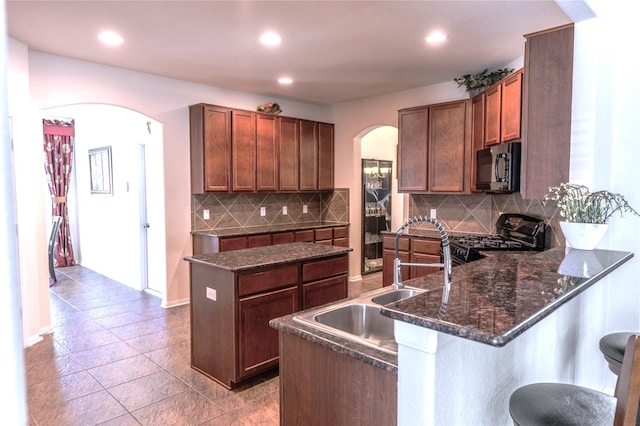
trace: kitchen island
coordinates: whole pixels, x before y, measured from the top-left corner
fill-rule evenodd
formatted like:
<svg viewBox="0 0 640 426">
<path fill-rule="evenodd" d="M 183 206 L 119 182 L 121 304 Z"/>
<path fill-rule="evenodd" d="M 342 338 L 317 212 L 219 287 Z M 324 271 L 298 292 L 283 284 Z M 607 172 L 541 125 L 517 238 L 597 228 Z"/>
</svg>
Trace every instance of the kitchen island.
<svg viewBox="0 0 640 426">
<path fill-rule="evenodd" d="M 394 361 L 383 355 L 366 356 L 370 348 L 358 348 L 356 343 L 330 339 L 326 333 L 316 332 L 309 326 L 303 327 L 289 316 L 271 322 L 280 332 L 295 335 L 382 369 L 389 369 L 389 363 L 397 365 L 397 424 L 444 425 L 473 424 L 510 425 L 507 404 L 510 393 L 522 384 L 540 380 L 573 382 L 577 376 L 576 366 L 585 351 L 598 352 L 597 343 L 584 343 L 597 338 L 598 328 L 591 325 L 608 308 L 600 290 L 591 286 L 633 257 L 633 253 L 601 250 L 585 251 L 555 248 L 542 252 L 487 252 L 488 258 L 454 268 L 452 286 L 447 305 L 442 307 L 442 276 L 437 273 L 407 281 L 406 285 L 430 290 L 419 295 L 383 306 L 381 313 L 395 320 L 395 338 L 398 343 L 398 355 Z"/>
<path fill-rule="evenodd" d="M 231 389 L 250 378 L 276 367 L 278 363 L 278 336 L 276 331 L 269 327 L 270 319 L 341 299 L 347 297 L 348 254 L 352 249 L 311 243 L 292 243 L 209 254 L 196 255 L 183 259 L 189 262 L 190 272 L 191 366 L 226 387 Z"/>
</svg>

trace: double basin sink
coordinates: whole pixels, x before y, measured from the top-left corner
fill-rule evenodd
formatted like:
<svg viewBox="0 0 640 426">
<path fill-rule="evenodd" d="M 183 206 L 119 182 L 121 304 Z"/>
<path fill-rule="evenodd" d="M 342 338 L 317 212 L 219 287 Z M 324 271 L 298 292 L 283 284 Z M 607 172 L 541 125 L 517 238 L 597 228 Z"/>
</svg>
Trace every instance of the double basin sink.
<svg viewBox="0 0 640 426">
<path fill-rule="evenodd" d="M 386 287 L 362 295 L 356 298 L 348 299 L 338 303 L 302 312 L 294 316 L 294 320 L 334 335 L 372 347 L 391 354 L 397 354 L 397 344 L 394 337 L 394 321 L 390 318 L 383 316 L 380 312 L 381 306 L 410 297 L 425 291 L 421 289 L 406 287 L 399 289 Z"/>
</svg>

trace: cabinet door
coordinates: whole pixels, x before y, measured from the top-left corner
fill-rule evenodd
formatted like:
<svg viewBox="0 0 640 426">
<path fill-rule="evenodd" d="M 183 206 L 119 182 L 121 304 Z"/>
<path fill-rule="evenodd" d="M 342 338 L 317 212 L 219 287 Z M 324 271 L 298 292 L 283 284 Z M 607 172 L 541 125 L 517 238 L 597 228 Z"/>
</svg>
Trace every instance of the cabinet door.
<svg viewBox="0 0 640 426">
<path fill-rule="evenodd" d="M 408 109 L 399 111 L 398 122 L 398 192 L 406 192 L 427 191 L 427 183 L 428 127 L 428 108 L 426 107 Z"/>
<path fill-rule="evenodd" d="M 284 191 L 297 191 L 299 188 L 299 166 L 300 162 L 299 147 L 299 119 L 281 117 L 279 120 L 280 125 L 279 170 L 279 190 Z"/>
<path fill-rule="evenodd" d="M 411 253 L 411 263 L 432 264 L 441 262 L 440 256 L 431 254 L 417 253 L 413 252 L 415 253 Z M 432 273 L 440 271 L 439 267 L 412 266 L 410 272 L 411 278 L 414 278 L 426 275 Z"/>
<path fill-rule="evenodd" d="M 303 286 L 302 295 L 302 309 L 308 309 L 345 298 L 347 297 L 348 290 L 347 283 L 347 276 L 345 275 L 335 277 L 305 284 Z"/>
<path fill-rule="evenodd" d="M 256 143 L 257 151 L 256 189 L 259 191 L 276 191 L 278 188 L 278 179 L 279 129 L 277 117 L 272 115 L 261 114 L 257 114 L 256 121 L 256 135 L 257 139 Z"/>
<path fill-rule="evenodd" d="M 220 252 L 244 249 L 248 247 L 247 238 L 245 237 L 223 237 L 219 239 L 219 250 Z"/>
<path fill-rule="evenodd" d="M 241 378 L 261 370 L 277 365 L 279 349 L 278 332 L 269 326 L 269 321 L 274 318 L 290 314 L 298 311 L 298 290 L 296 286 L 239 300 L 239 355 L 238 376 Z"/>
<path fill-rule="evenodd" d="M 334 124 L 320 123 L 318 125 L 318 190 L 334 190 Z"/>
<path fill-rule="evenodd" d="M 465 174 L 467 138 L 471 136 L 466 133 L 466 117 L 468 101 L 459 101 L 429 108 L 429 190 L 435 192 L 463 192 L 465 188 Z"/>
<path fill-rule="evenodd" d="M 523 108 L 523 115 L 526 121 L 523 125 L 521 192 L 524 199 L 542 199 L 548 192 L 548 188 L 569 180 L 571 136 L 572 88 L 574 37 L 573 24 L 526 36 Z"/>
<path fill-rule="evenodd" d="M 471 190 L 476 192 L 476 171 L 477 163 L 476 152 L 479 150 L 484 148 L 484 131 L 485 109 L 485 94 L 483 93 L 478 95 L 472 99 L 472 124 L 471 143 L 472 147 L 471 156 Z"/>
<path fill-rule="evenodd" d="M 496 84 L 496 85 L 485 91 L 485 124 L 484 128 L 485 134 L 484 140 L 485 146 L 493 145 L 500 143 L 501 97 L 501 84 Z"/>
<path fill-rule="evenodd" d="M 192 105 L 190 109 L 191 168 L 191 187 L 192 193 L 214 192 L 229 192 L 231 153 L 231 111 L 226 108 L 208 105 Z"/>
<path fill-rule="evenodd" d="M 521 111 L 522 71 L 518 71 L 504 79 L 502 83 L 501 121 L 501 142 L 506 142 L 521 138 Z"/>
<path fill-rule="evenodd" d="M 394 283 L 394 270 L 395 250 L 387 249 L 383 249 L 383 267 L 382 286 L 388 286 Z M 410 279 L 410 268 L 407 266 L 402 266 L 401 268 L 402 280 L 404 281 Z M 399 251 L 398 256 L 401 262 L 409 262 L 409 253 L 405 252 Z"/>
<path fill-rule="evenodd" d="M 300 191 L 311 190 L 317 190 L 318 186 L 318 123 L 305 120 L 300 120 L 300 182 Z"/>
<path fill-rule="evenodd" d="M 256 114 L 251 112 L 241 111 L 234 111 L 232 121 L 232 187 L 233 191 L 254 191 L 256 187 L 255 181 L 256 159 Z"/>
</svg>

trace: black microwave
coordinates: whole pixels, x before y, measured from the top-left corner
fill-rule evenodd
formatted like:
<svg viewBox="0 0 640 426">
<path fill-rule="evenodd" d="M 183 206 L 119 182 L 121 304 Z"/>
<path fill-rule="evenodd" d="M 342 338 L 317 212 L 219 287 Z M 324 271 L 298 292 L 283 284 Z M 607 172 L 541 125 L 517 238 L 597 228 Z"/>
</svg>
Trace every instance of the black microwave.
<svg viewBox="0 0 640 426">
<path fill-rule="evenodd" d="M 520 188 L 521 142 L 509 142 L 492 146 L 489 148 L 478 150 L 476 160 L 476 189 L 488 192 L 505 193 L 518 192 Z"/>
</svg>

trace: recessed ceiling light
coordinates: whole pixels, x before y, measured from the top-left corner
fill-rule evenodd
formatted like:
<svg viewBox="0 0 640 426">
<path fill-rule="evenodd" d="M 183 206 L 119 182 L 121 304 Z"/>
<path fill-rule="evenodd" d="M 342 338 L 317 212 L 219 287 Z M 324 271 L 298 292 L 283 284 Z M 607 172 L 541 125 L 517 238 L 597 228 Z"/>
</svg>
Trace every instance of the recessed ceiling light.
<svg viewBox="0 0 640 426">
<path fill-rule="evenodd" d="M 285 85 L 291 84 L 293 83 L 293 79 L 289 77 L 282 77 L 278 79 L 278 81 L 279 83 Z"/>
<path fill-rule="evenodd" d="M 280 44 L 281 42 L 281 38 L 277 33 L 273 32 L 267 32 L 260 36 L 260 42 L 265 45 L 270 46 L 276 46 Z"/>
<path fill-rule="evenodd" d="M 429 43 L 440 43 L 446 40 L 447 36 L 441 32 L 439 31 L 435 31 L 426 37 L 426 41 Z"/>
<path fill-rule="evenodd" d="M 119 45 L 123 43 L 123 39 L 121 36 L 114 32 L 110 31 L 106 31 L 104 32 L 99 34 L 98 37 L 102 42 L 108 45 L 114 46 Z"/>
</svg>

